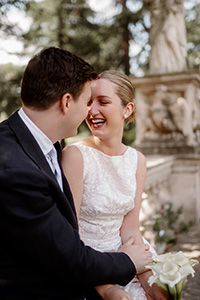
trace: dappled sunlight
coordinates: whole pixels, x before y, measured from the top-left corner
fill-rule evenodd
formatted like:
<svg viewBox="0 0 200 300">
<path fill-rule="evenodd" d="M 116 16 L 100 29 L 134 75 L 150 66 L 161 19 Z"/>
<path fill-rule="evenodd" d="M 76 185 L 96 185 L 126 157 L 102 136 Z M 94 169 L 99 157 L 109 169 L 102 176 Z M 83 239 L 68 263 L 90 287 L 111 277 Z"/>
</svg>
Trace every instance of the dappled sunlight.
<svg viewBox="0 0 200 300">
<path fill-rule="evenodd" d="M 188 252 L 183 250 L 183 251 L 185 255 L 186 256 L 192 258 L 199 258 L 200 256 L 200 251 L 195 250 L 195 251 L 192 250 Z M 184 249 L 184 245 L 182 245 L 183 247 Z"/>
</svg>

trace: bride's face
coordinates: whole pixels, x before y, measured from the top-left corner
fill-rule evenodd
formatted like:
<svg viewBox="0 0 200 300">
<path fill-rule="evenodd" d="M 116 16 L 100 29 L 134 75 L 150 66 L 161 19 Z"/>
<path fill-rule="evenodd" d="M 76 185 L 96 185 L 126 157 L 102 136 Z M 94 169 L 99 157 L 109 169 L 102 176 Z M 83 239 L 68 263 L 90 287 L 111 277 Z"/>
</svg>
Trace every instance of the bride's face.
<svg viewBox="0 0 200 300">
<path fill-rule="evenodd" d="M 92 82 L 91 87 L 92 96 L 89 105 L 89 112 L 88 116 L 86 120 L 89 127 L 93 135 L 102 138 L 107 138 L 105 139 L 113 138 L 115 135 L 122 136 L 124 124 L 124 113 L 125 109 L 122 105 L 120 99 L 116 93 L 116 85 L 107 79 L 99 79 Z"/>
</svg>

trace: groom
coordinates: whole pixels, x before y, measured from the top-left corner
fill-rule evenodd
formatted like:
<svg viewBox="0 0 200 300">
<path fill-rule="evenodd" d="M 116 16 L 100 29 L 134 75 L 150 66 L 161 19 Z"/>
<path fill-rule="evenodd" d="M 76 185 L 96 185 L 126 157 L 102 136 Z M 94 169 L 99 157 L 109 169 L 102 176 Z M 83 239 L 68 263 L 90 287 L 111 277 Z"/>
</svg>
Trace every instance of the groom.
<svg viewBox="0 0 200 300">
<path fill-rule="evenodd" d="M 96 78 L 96 73 L 90 65 L 80 58 L 67 51 L 52 47 L 43 50 L 31 59 L 24 72 L 21 89 L 22 108 L 5 121 L 0 124 L 0 299 L 15 300 L 59 300 L 84 299 L 87 293 L 93 286 L 109 283 L 127 284 L 136 274 L 144 270 L 144 266 L 151 261 L 151 254 L 147 251 L 149 246 L 134 246 L 131 239 L 121 248 L 119 253 L 100 253 L 84 245 L 79 237 L 77 220 L 71 191 L 60 164 L 61 153 L 58 140 L 75 135 L 78 127 L 87 115 L 88 111 L 87 104 L 91 97 L 90 85 L 91 81 Z"/>
</svg>

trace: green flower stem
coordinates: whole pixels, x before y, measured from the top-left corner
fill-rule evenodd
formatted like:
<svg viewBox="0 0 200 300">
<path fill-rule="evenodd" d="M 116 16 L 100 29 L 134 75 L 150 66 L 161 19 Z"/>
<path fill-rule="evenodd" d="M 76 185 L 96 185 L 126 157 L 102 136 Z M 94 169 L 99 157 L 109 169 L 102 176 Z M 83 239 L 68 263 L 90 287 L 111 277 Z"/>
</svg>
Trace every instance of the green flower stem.
<svg viewBox="0 0 200 300">
<path fill-rule="evenodd" d="M 176 284 L 176 289 L 178 294 L 182 293 L 182 291 L 186 283 L 187 279 L 187 277 L 184 278 Z"/>
<path fill-rule="evenodd" d="M 182 292 L 180 293 L 177 294 L 177 293 L 173 295 L 170 294 L 170 300 L 181 300 L 182 298 Z"/>
<path fill-rule="evenodd" d="M 169 285 L 168 287 L 168 291 L 171 298 L 170 300 L 173 299 L 174 300 L 178 299 L 175 297 L 177 297 L 176 284 L 172 289 Z"/>
<path fill-rule="evenodd" d="M 178 293 L 178 297 L 177 300 L 181 300 L 182 298 L 182 291 L 179 295 Z"/>
</svg>

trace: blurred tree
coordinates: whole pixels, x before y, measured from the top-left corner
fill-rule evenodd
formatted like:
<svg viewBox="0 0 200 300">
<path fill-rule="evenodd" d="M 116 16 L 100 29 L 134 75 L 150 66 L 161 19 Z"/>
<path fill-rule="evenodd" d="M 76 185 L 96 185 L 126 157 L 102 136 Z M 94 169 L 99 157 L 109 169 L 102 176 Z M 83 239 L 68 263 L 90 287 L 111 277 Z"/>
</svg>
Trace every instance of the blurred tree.
<svg viewBox="0 0 200 300">
<path fill-rule="evenodd" d="M 21 80 L 22 75 L 23 67 L 21 67 L 15 66 L 11 64 L 7 64 L 5 65 L 1 65 L 0 72 L 0 119 L 1 121 L 6 118 L 10 115 L 18 108 L 21 106 L 20 97 L 20 89 L 19 84 Z"/>
<path fill-rule="evenodd" d="M 144 74 L 148 73 L 148 63 L 150 47 L 148 34 L 150 26 L 149 12 L 147 8 L 148 2 L 144 0 L 113 0 L 113 6 L 117 7 L 117 13 L 111 18 L 98 21 L 97 14 L 90 7 L 87 0 L 42 0 L 38 1 L 34 0 L 0 0 L 0 31 L 2 37 L 14 35 L 22 39 L 27 53 L 31 56 L 33 53 L 46 46 L 58 46 L 69 50 L 82 57 L 94 66 L 99 71 L 112 68 L 121 70 L 127 74 L 136 74 L 138 69 L 142 70 Z M 185 3 L 194 4 L 189 6 L 186 11 L 186 20 L 188 39 L 188 60 L 190 68 L 198 66 L 199 62 L 199 5 L 198 0 L 185 0 Z M 10 21 L 6 14 L 14 7 L 27 13 L 25 15 L 31 17 L 32 23 L 28 32 L 22 35 L 22 30 L 14 20 Z"/>
<path fill-rule="evenodd" d="M 189 68 L 192 69 L 196 68 L 199 69 L 200 63 L 200 42 L 199 44 L 200 36 L 200 4 L 195 1 L 194 5 L 187 9 L 186 20 L 187 35 L 188 47 L 188 54 L 187 59 Z"/>
<path fill-rule="evenodd" d="M 113 23 L 111 33 L 118 36 L 118 43 L 116 49 L 116 53 L 118 65 L 116 67 L 122 70 L 126 75 L 130 75 L 131 71 L 131 57 L 136 57 L 138 66 L 142 65 L 144 68 L 144 64 L 140 58 L 141 53 L 145 51 L 144 47 L 148 42 L 148 34 L 145 35 L 143 34 L 148 32 L 148 28 L 146 25 L 146 17 L 148 13 L 146 9 L 146 3 L 141 0 L 115 0 L 115 5 L 119 7 L 119 13 L 113 17 Z M 133 54 L 130 47 L 131 43 L 137 44 L 139 50 L 137 54 Z"/>
<path fill-rule="evenodd" d="M 28 1 L 26 0 L 0 0 L 0 24 L 1 38 L 8 36 L 13 36 L 11 35 L 17 36 L 21 34 L 22 33 L 21 29 L 15 21 L 15 20 L 10 21 L 7 15 L 7 14 L 11 9 L 16 8 L 19 10 L 24 10 L 25 4 Z"/>
<path fill-rule="evenodd" d="M 129 75 L 130 74 L 138 75 L 138 69 L 141 75 L 148 74 L 148 64 L 150 47 L 149 44 L 149 38 L 150 18 L 146 0 L 112 0 L 113 4 L 117 9 L 113 17 L 109 18 L 98 18 L 98 14 L 91 9 L 87 0 L 42 0 L 38 1 L 34 0 L 0 0 L 0 32 L 2 37 L 8 37 L 13 35 L 22 40 L 24 44 L 25 53 L 31 56 L 42 48 L 50 46 L 57 46 L 68 50 L 80 56 L 94 66 L 98 72 L 107 69 L 117 69 Z M 186 9 L 186 20 L 188 39 L 188 60 L 190 68 L 197 67 L 200 59 L 199 38 L 199 15 L 200 17 L 198 0 L 192 0 L 193 5 Z M 16 84 L 17 74 L 13 67 L 13 78 L 8 80 L 8 85 L 14 83 L 14 88 L 7 89 L 6 76 L 1 75 L 0 80 L 2 106 L 7 113 L 14 110 L 16 102 L 18 103 L 19 93 L 15 93 Z M 25 17 L 29 17 L 31 21 L 30 30 L 24 33 L 15 21 L 8 18 L 8 12 L 14 8 L 25 12 Z M 133 133 L 131 135 L 134 139 L 134 126 L 130 124 L 126 130 L 125 135 L 126 140 L 130 139 L 129 135 L 130 129 Z M 8 74 L 11 67 L 5 66 L 4 69 L 5 74 L 8 67 Z M 81 126 L 80 131 L 85 130 L 85 127 Z M 19 87 L 20 78 L 18 78 L 18 85 Z M 189 4 L 191 0 L 185 0 Z M 13 109 L 8 108 L 13 105 Z"/>
<path fill-rule="evenodd" d="M 17 66 L 10 64 L 5 64 L 0 66 L 0 121 L 6 118 L 14 112 L 20 105 L 20 84 L 22 73 L 22 67 Z M 15 9 L 19 11 L 24 11 L 27 0 L 0 0 L 0 33 L 1 39 L 4 39 L 12 37 L 17 37 L 19 40 L 21 37 L 23 32 L 21 28 L 17 22 L 13 19 L 9 19 L 8 15 L 11 10 Z"/>
<path fill-rule="evenodd" d="M 25 48 L 33 52 L 33 44 L 36 51 L 46 46 L 57 46 L 72 52 L 94 65 L 97 63 L 101 40 L 98 37 L 98 32 L 99 26 L 93 22 L 94 18 L 94 13 L 87 4 L 87 1 L 81 0 L 43 0 L 38 2 L 31 0 L 26 5 L 26 12 L 32 19 L 31 29 L 23 35 Z"/>
</svg>

